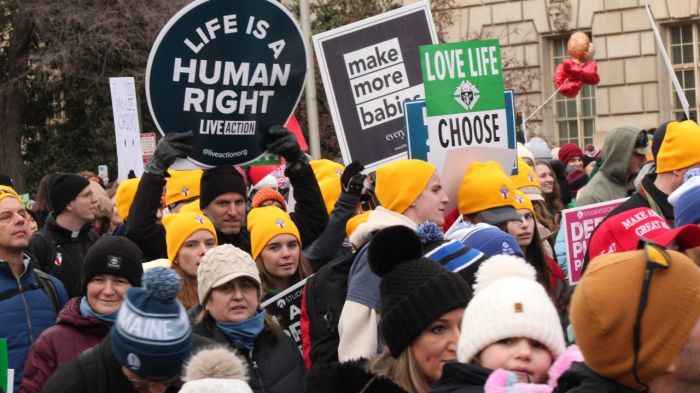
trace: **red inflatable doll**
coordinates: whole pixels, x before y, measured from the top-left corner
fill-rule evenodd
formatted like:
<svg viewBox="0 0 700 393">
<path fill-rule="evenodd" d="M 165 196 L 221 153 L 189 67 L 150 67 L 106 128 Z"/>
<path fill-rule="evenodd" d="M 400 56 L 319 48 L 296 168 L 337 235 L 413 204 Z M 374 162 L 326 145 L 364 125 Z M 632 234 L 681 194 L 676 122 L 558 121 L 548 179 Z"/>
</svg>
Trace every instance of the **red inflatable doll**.
<svg viewBox="0 0 700 393">
<path fill-rule="evenodd" d="M 554 77 L 554 82 L 561 94 L 568 97 L 575 97 L 579 92 L 583 84 L 597 85 L 600 79 L 597 70 L 597 66 L 593 59 L 594 51 L 594 47 L 589 38 L 584 32 L 575 32 L 568 40 L 567 47 L 570 57 L 557 66 Z"/>
</svg>

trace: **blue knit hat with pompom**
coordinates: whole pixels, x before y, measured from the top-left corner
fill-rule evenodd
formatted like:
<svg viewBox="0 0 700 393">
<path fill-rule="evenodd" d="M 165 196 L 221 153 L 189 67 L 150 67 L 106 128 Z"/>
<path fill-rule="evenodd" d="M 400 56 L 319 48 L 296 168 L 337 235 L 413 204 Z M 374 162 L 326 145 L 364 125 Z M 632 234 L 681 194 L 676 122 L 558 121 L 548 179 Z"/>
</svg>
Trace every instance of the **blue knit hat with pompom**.
<svg viewBox="0 0 700 393">
<path fill-rule="evenodd" d="M 146 272 L 142 278 L 142 288 L 130 288 L 127 292 L 126 296 L 110 334 L 112 349 L 119 363 L 138 375 L 150 377 L 168 377 L 180 374 L 183 364 L 190 354 L 192 343 L 191 327 L 184 308 L 177 298 L 180 286 L 180 278 L 173 269 L 162 267 L 156 267 Z"/>
</svg>

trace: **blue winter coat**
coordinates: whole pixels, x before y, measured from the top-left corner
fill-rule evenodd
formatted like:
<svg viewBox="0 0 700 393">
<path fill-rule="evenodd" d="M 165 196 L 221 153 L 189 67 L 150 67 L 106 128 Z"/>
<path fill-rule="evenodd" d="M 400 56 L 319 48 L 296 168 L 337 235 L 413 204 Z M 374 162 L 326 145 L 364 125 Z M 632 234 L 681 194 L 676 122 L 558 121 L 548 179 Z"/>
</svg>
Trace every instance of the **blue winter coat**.
<svg viewBox="0 0 700 393">
<path fill-rule="evenodd" d="M 0 295 L 23 287 L 25 291 L 0 302 L 0 338 L 7 339 L 9 360 L 9 368 L 14 369 L 14 391 L 18 392 L 22 378 L 25 362 L 30 346 L 43 331 L 54 324 L 57 316 L 54 306 L 46 293 L 42 290 L 37 276 L 29 266 L 30 258 L 25 255 L 24 263 L 26 269 L 19 278 L 14 277 L 8 263 L 0 260 Z M 67 294 L 61 282 L 54 277 L 50 277 L 56 289 L 61 307 L 68 301 Z"/>
</svg>

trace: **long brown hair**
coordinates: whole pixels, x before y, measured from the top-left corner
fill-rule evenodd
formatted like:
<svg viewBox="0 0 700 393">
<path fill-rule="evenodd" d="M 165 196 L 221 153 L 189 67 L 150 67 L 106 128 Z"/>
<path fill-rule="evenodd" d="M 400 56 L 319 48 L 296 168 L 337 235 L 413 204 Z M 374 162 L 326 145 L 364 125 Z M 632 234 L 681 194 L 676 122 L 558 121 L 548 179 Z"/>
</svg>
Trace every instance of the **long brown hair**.
<svg viewBox="0 0 700 393">
<path fill-rule="evenodd" d="M 299 254 L 299 261 L 297 269 L 294 274 L 290 277 L 289 286 L 291 286 L 295 284 L 309 276 L 313 273 L 313 269 L 310 263 L 301 250 L 301 244 L 299 244 L 300 251 Z M 267 294 L 270 289 L 275 289 L 273 284 L 274 280 L 265 267 L 264 264 L 261 253 L 255 261 L 259 271 L 262 285 L 262 290 L 263 294 Z"/>
<path fill-rule="evenodd" d="M 393 357 L 387 348 L 379 355 L 369 362 L 369 371 L 373 374 L 387 378 L 399 386 L 408 393 L 424 393 L 428 391 L 430 387 L 424 375 L 419 369 L 412 352 L 410 348 L 406 348 L 397 358 Z"/>
<path fill-rule="evenodd" d="M 177 299 L 183 304 L 184 308 L 188 310 L 193 307 L 199 304 L 197 277 L 195 276 L 191 276 L 184 272 L 178 263 L 172 263 L 172 268 L 179 275 L 181 279 L 180 292 Z"/>
<path fill-rule="evenodd" d="M 549 212 L 557 226 L 557 231 L 561 220 L 561 212 L 564 207 L 564 205 L 561 199 L 561 191 L 558 182 L 557 182 L 555 173 L 550 163 L 542 160 L 536 160 L 535 167 L 538 165 L 546 165 L 554 178 L 553 191 L 547 194 L 543 193 L 545 200 L 545 207 Z M 556 230 L 548 227 L 552 232 L 556 232 Z"/>
</svg>

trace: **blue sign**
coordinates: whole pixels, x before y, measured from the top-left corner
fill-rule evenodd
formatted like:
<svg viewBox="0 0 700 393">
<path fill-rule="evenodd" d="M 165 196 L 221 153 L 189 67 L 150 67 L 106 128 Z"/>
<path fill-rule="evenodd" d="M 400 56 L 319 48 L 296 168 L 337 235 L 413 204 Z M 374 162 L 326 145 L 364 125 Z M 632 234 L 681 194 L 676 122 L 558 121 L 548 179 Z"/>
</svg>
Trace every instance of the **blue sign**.
<svg viewBox="0 0 700 393">
<path fill-rule="evenodd" d="M 146 92 L 150 111 L 156 126 L 162 134 L 192 130 L 194 150 L 188 159 L 202 166 L 238 165 L 254 161 L 264 154 L 270 125 L 285 125 L 300 98 L 307 69 L 306 47 L 301 30 L 291 14 L 279 2 L 268 0 L 242 1 L 220 0 L 197 0 L 185 7 L 169 20 L 158 36 L 150 53 L 146 74 Z"/>
<path fill-rule="evenodd" d="M 429 150 L 428 139 L 428 128 L 425 121 L 426 115 L 426 100 L 417 100 L 404 102 L 404 106 L 405 120 L 409 143 L 408 144 L 408 156 L 412 159 L 419 159 L 428 161 L 428 154 Z M 509 149 L 516 149 L 516 138 L 514 95 L 512 90 L 505 90 L 505 107 L 507 118 L 507 141 Z M 517 166 L 514 173 L 517 174 Z"/>
</svg>

